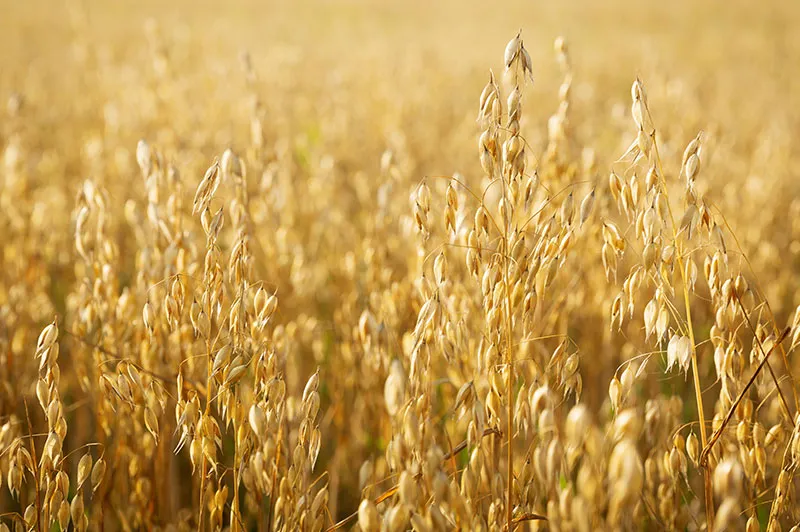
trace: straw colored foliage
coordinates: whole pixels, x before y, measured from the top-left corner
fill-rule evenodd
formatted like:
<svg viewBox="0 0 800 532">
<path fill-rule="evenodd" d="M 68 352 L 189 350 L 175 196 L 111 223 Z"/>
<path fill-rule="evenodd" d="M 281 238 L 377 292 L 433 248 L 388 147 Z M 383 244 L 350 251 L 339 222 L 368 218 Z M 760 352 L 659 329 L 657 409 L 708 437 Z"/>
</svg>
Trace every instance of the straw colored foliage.
<svg viewBox="0 0 800 532">
<path fill-rule="evenodd" d="M 7 5 L 0 63 L 0 310 L 0 531 L 59 530 L 555 530 L 790 530 L 800 519 L 800 364 L 798 147 L 798 11 L 789 1 L 765 8 L 734 1 L 713 12 L 684 0 L 672 7 L 612 0 L 602 13 L 593 2 L 492 6 L 468 2 L 290 2 L 274 5 L 71 1 L 52 6 Z"/>
</svg>

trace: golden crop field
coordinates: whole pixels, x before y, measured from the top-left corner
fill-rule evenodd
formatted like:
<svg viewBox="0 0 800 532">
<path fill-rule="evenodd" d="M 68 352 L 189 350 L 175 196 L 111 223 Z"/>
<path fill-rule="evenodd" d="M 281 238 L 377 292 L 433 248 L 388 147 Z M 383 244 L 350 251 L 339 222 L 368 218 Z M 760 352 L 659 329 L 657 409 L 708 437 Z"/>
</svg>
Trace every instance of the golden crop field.
<svg viewBox="0 0 800 532">
<path fill-rule="evenodd" d="M 0 531 L 100 530 L 363 531 L 513 530 L 588 531 L 639 530 L 796 530 L 800 517 L 800 362 L 800 3 L 788 1 L 635 2 L 630 0 L 530 2 L 339 0 L 296 1 L 6 0 L 0 8 Z"/>
</svg>

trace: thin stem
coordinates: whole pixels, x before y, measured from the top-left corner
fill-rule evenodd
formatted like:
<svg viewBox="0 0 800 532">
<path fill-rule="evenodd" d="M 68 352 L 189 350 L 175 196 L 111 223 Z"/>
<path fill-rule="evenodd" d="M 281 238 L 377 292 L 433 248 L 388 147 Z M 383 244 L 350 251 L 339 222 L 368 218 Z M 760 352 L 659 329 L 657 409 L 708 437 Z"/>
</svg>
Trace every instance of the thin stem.
<svg viewBox="0 0 800 532">
<path fill-rule="evenodd" d="M 35 486 L 36 508 L 36 521 L 37 531 L 41 532 L 41 511 L 40 478 L 38 466 L 38 460 L 34 443 L 33 438 L 28 438 L 29 442 L 33 468 Z M 33 434 L 31 421 L 28 407 L 27 400 L 23 399 L 24 403 L 29 434 Z"/>
<path fill-rule="evenodd" d="M 706 424 L 702 394 L 702 387 L 700 379 L 695 338 L 693 329 L 688 285 L 682 257 L 682 246 L 679 246 L 678 232 L 669 199 L 666 203 L 671 223 L 676 251 L 675 255 L 681 279 L 687 326 L 691 348 L 691 357 L 694 388 L 700 428 L 701 442 L 704 448 L 708 442 Z M 704 485 L 707 525 L 710 527 L 714 519 L 713 495 L 712 490 L 710 472 L 707 467 L 703 466 L 704 472 Z M 656 133 L 654 129 L 651 135 L 655 159 L 658 166 L 659 181 L 666 195 L 667 191 L 665 178 L 657 143 Z"/>
<path fill-rule="evenodd" d="M 269 505 L 267 519 L 268 517 L 268 525 L 267 530 L 269 531 L 273 530 L 274 521 L 273 518 L 273 512 L 275 495 L 277 491 L 277 472 L 279 467 L 282 450 L 283 436 L 283 415 L 281 412 L 281 418 L 278 432 L 274 467 L 272 472 L 271 491 L 269 499 Z"/>
<path fill-rule="evenodd" d="M 512 307 L 509 268 L 510 270 L 510 255 L 509 226 L 512 222 L 515 208 L 508 193 L 508 187 L 505 181 L 504 171 L 501 171 L 500 179 L 503 185 L 502 190 L 507 216 L 503 221 L 503 250 L 504 262 L 503 281 L 505 286 L 506 302 L 505 323 L 506 335 L 506 360 L 507 382 L 506 387 L 507 403 L 507 476 L 506 531 L 511 532 L 513 523 L 513 483 L 514 479 L 513 466 L 514 391 L 514 385 L 513 372 L 514 368 L 513 353 L 513 332 Z M 519 71 L 520 61 L 515 61 L 514 79 L 515 91 L 519 86 Z M 513 175 L 509 171 L 509 178 Z M 518 115 L 513 119 L 518 120 Z"/>
<path fill-rule="evenodd" d="M 507 481 L 507 522 L 508 530 L 511 530 L 513 514 L 512 507 L 513 481 L 513 426 L 514 404 L 513 381 L 513 353 L 512 330 L 511 307 L 511 298 L 508 283 L 508 259 L 506 259 L 505 276 L 507 303 L 506 301 L 507 313 L 507 332 L 506 336 L 507 342 L 507 370 L 508 374 L 507 383 L 508 407 L 508 439 L 507 460 L 508 464 Z"/>
<path fill-rule="evenodd" d="M 238 525 L 241 519 L 239 505 L 239 484 L 241 471 L 239 465 L 240 460 L 239 453 L 239 446 L 235 441 L 233 478 L 234 484 L 234 496 L 231 515 L 231 522 L 230 524 L 232 532 L 237 532 L 239 528 Z M 234 433 L 238 435 L 238 430 L 237 423 L 234 423 Z"/>
<path fill-rule="evenodd" d="M 210 411 L 211 397 L 212 373 L 213 365 L 211 335 L 212 307 L 211 303 L 210 282 L 208 288 L 207 307 L 207 318 L 209 321 L 209 329 L 206 338 L 207 367 L 206 400 L 206 405 L 203 417 L 208 416 Z M 200 487 L 198 530 L 202 530 L 204 512 L 203 511 L 203 506 L 205 491 L 205 481 L 207 473 L 207 461 L 205 456 L 201 456 L 202 463 Z M 211 272 L 206 272 L 207 277 Z M 208 245 L 213 245 L 210 241 Z"/>
</svg>

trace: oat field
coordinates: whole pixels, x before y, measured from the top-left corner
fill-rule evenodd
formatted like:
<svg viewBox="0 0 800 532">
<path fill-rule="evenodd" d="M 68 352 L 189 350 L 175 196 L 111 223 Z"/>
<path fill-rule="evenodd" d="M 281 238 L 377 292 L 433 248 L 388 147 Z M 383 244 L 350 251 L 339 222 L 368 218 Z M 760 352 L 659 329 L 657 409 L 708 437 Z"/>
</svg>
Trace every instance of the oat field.
<svg viewBox="0 0 800 532">
<path fill-rule="evenodd" d="M 800 516 L 800 126 L 800 4 L 786 0 L 635 3 L 631 0 L 539 2 L 328 0 L 309 1 L 0 0 L 0 532 L 73 530 L 428 531 L 798 530 Z"/>
</svg>

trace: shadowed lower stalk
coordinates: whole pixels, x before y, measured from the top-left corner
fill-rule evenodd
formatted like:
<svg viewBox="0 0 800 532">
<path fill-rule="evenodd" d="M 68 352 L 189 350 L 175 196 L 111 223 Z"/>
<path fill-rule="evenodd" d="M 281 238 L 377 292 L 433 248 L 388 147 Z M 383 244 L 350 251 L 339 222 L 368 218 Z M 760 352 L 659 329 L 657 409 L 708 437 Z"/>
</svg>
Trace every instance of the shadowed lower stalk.
<svg viewBox="0 0 800 532">
<path fill-rule="evenodd" d="M 513 476 L 513 440 L 514 418 L 514 393 L 513 370 L 514 366 L 513 353 L 511 303 L 510 289 L 506 288 L 507 328 L 507 344 L 506 348 L 507 352 L 507 368 L 508 374 L 507 383 L 508 405 L 508 421 L 507 425 L 508 437 L 507 462 L 507 506 L 506 511 L 507 531 L 512 532 L 513 507 L 512 503 L 514 474 Z M 505 261 L 505 278 L 508 279 L 509 252 L 507 245 L 504 251 Z"/>
<path fill-rule="evenodd" d="M 513 347 L 513 329 L 512 304 L 510 292 L 509 273 L 510 254 L 508 228 L 508 221 L 504 219 L 503 224 L 504 231 L 503 238 L 503 255 L 504 259 L 503 280 L 505 287 L 506 300 L 504 305 L 506 309 L 505 316 L 506 339 L 507 401 L 507 478 L 506 519 L 506 530 L 512 532 L 513 508 L 513 455 L 514 414 Z M 509 206 L 511 204 L 504 177 L 500 177 L 503 184 L 503 197 Z"/>
</svg>

